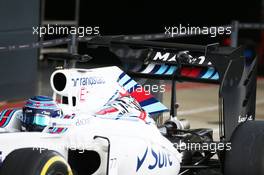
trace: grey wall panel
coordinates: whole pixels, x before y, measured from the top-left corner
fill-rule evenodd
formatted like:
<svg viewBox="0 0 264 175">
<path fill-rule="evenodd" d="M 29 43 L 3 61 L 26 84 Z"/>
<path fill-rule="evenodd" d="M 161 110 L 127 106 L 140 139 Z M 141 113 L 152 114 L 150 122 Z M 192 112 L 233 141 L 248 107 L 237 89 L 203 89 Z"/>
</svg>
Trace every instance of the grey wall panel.
<svg viewBox="0 0 264 175">
<path fill-rule="evenodd" d="M 0 31 L 15 30 L 28 29 L 26 30 L 32 29 L 32 26 L 36 26 L 39 22 L 40 0 L 28 0 L 24 1 L 20 0 L 0 0 Z"/>
<path fill-rule="evenodd" d="M 14 51 L 10 52 L 0 53 L 0 101 L 7 100 L 11 100 L 22 99 L 27 98 L 35 94 L 35 87 L 37 75 L 37 65 L 38 51 L 36 48 L 31 50 Z M 38 38 L 32 34 L 32 26 L 39 26 L 39 15 L 40 13 L 39 8 L 39 0 L 29 0 L 25 1 L 17 0 L 0 0 L 0 46 L 4 46 L 12 44 L 20 44 L 36 42 Z"/>
</svg>

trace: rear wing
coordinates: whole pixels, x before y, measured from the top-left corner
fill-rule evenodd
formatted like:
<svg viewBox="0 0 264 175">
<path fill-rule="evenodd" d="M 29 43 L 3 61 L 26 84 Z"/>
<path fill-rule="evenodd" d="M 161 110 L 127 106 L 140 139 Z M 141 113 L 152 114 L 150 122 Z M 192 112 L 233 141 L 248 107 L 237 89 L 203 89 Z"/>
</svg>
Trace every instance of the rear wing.
<svg viewBox="0 0 264 175">
<path fill-rule="evenodd" d="M 220 84 L 223 79 L 226 70 L 230 60 L 238 59 L 238 55 L 242 53 L 242 48 L 219 47 L 218 43 L 204 46 L 202 45 L 196 45 L 172 43 L 148 41 L 131 41 L 127 40 L 111 39 L 97 37 L 88 42 L 88 46 L 93 46 L 91 47 L 100 46 L 109 47 L 110 51 L 120 58 L 120 60 L 127 64 L 132 64 L 125 67 L 129 73 L 139 77 L 163 79 L 170 79 L 176 76 L 177 80 Z M 237 72 L 237 75 L 241 74 L 241 72 Z M 130 65 L 138 65 L 133 67 Z"/>
<path fill-rule="evenodd" d="M 217 44 L 204 45 L 196 45 L 172 43 L 149 41 L 137 41 L 123 40 L 123 37 L 118 38 L 96 37 L 88 42 L 88 47 L 94 48 L 97 47 L 108 47 L 110 51 L 120 58 L 122 62 L 126 63 L 124 67 L 126 72 L 133 76 L 145 78 L 160 79 L 165 79 L 172 80 L 174 85 L 174 81 L 188 81 L 195 82 L 219 84 L 219 116 L 220 136 L 222 140 L 229 140 L 234 130 L 240 122 L 255 118 L 256 90 L 256 59 L 253 59 L 248 63 L 243 56 L 243 48 L 222 47 Z M 174 111 L 174 104 L 171 104 L 171 110 Z"/>
</svg>

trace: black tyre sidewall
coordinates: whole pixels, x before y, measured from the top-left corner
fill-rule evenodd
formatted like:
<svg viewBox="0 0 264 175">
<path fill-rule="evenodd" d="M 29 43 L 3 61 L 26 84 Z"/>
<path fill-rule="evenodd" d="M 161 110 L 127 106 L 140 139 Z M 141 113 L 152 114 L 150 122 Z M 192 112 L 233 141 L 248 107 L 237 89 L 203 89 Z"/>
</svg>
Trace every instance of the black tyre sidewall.
<svg viewBox="0 0 264 175">
<path fill-rule="evenodd" d="M 231 147 L 232 147 L 231 151 L 227 151 L 225 156 L 224 171 L 224 175 L 259 175 L 264 174 L 264 121 L 248 121 L 238 126 L 238 127 L 233 134 L 231 140 Z"/>
<path fill-rule="evenodd" d="M 54 151 L 48 150 L 43 150 L 42 152 L 35 150 L 31 148 L 22 148 L 24 149 L 19 149 L 12 152 L 7 156 L 3 163 L 0 171 L 0 175 L 36 175 L 40 174 L 47 161 L 56 156 L 58 156 L 62 157 L 60 154 Z M 48 167 L 47 174 L 53 171 L 55 171 L 59 170 L 63 171 L 65 175 L 68 175 L 68 168 L 67 164 L 61 161 L 55 161 Z"/>
</svg>

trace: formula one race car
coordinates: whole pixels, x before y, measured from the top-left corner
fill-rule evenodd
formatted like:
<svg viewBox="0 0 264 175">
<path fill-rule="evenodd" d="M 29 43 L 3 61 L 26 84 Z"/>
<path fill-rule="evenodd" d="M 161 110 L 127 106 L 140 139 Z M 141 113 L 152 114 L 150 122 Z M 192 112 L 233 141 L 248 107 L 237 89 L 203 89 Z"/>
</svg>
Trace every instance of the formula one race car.
<svg viewBox="0 0 264 175">
<path fill-rule="evenodd" d="M 125 72 L 116 66 L 90 69 L 58 69 L 52 75 L 50 81 L 54 93 L 53 98 L 38 96 L 29 99 L 23 109 L 7 109 L 2 111 L 0 116 L 0 175 L 67 175 L 99 174 L 106 175 L 168 175 L 209 173 L 209 169 L 217 169 L 221 172 L 228 175 L 243 174 L 263 174 L 264 170 L 263 163 L 262 146 L 264 142 L 264 123 L 260 121 L 253 121 L 255 117 L 256 79 L 256 59 L 246 64 L 242 56 L 242 48 L 224 48 L 217 45 L 204 46 L 146 41 L 131 41 L 118 38 L 108 38 L 96 37 L 88 42 L 89 46 L 98 47 L 107 47 L 123 61 L 133 66 L 126 66 Z M 187 120 L 178 120 L 175 114 L 175 81 L 189 81 L 220 84 L 219 95 L 219 118 L 220 142 L 213 141 L 213 129 L 190 129 Z M 164 112 L 168 109 L 130 77 L 137 77 L 172 80 L 172 92 L 170 118 L 162 126 L 157 126 L 153 119 L 153 114 Z M 74 55 L 74 59 L 80 59 Z"/>
</svg>

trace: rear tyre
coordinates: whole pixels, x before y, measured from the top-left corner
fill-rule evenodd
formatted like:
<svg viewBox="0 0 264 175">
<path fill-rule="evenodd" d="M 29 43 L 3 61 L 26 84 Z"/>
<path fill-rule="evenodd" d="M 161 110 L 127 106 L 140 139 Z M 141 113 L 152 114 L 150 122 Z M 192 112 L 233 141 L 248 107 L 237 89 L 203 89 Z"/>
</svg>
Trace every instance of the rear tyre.
<svg viewBox="0 0 264 175">
<path fill-rule="evenodd" d="M 19 149 L 12 152 L 8 155 L 4 161 L 0 170 L 0 175 L 72 175 L 72 171 L 70 167 L 63 157 L 58 153 L 54 151 L 47 150 L 41 151 L 43 152 L 36 151 L 31 148 L 26 148 L 22 149 Z"/>
<path fill-rule="evenodd" d="M 231 151 L 227 151 L 225 156 L 224 171 L 224 175 L 259 175 L 264 174 L 264 121 L 248 121 L 240 125 L 234 132 L 231 138 L 231 147 L 232 147 Z"/>
</svg>

